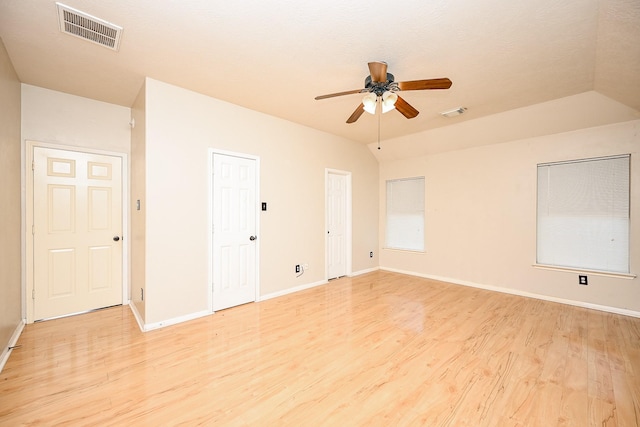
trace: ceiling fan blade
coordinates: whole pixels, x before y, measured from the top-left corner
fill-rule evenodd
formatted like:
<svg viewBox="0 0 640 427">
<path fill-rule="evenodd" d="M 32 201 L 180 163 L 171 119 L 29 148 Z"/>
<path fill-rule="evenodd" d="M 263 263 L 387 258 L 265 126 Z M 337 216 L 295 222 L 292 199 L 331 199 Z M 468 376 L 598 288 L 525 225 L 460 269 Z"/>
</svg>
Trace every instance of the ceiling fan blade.
<svg viewBox="0 0 640 427">
<path fill-rule="evenodd" d="M 420 113 L 416 109 L 399 96 L 395 104 L 395 108 L 403 115 L 408 119 L 416 117 Z"/>
<path fill-rule="evenodd" d="M 367 90 L 359 89 L 358 89 L 356 90 L 346 91 L 318 96 L 313 99 L 318 100 L 334 97 L 346 95 L 359 93 Z"/>
<path fill-rule="evenodd" d="M 446 78 L 439 78 L 435 79 L 430 79 L 410 81 L 402 82 L 398 82 L 398 86 L 400 90 L 418 90 L 441 89 L 447 89 L 451 87 L 452 83 L 450 79 Z"/>
<path fill-rule="evenodd" d="M 347 120 L 346 123 L 352 123 L 356 122 L 363 113 L 364 111 L 364 105 L 365 104 L 361 103 Z"/>
<path fill-rule="evenodd" d="M 387 63 L 383 62 L 369 62 L 368 65 L 371 77 L 373 82 L 387 82 Z"/>
</svg>

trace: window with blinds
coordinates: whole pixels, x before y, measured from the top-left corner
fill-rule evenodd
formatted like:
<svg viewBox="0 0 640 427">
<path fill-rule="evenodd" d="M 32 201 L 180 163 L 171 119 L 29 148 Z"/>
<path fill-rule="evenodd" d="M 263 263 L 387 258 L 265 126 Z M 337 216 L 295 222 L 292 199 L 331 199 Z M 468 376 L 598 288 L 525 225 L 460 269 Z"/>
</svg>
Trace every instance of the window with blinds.
<svg viewBox="0 0 640 427">
<path fill-rule="evenodd" d="M 537 264 L 620 273 L 629 273 L 629 231 L 630 155 L 615 156 L 554 163 L 539 164 L 537 170 Z"/>
<path fill-rule="evenodd" d="M 385 248 L 419 251 L 424 251 L 425 203 L 425 188 L 424 177 L 402 179 L 386 181 L 386 231 Z"/>
</svg>

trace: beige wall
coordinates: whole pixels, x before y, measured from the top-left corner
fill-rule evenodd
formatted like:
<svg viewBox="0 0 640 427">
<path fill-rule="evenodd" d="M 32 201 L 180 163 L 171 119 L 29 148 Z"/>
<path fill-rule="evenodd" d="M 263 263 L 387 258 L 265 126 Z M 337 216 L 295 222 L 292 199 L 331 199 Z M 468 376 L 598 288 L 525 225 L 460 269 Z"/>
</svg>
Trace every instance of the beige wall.
<svg viewBox="0 0 640 427">
<path fill-rule="evenodd" d="M 131 215 L 131 237 L 130 241 L 131 249 L 130 265 L 131 279 L 130 285 L 131 295 L 131 300 L 144 323 L 145 319 L 145 301 L 141 295 L 145 290 L 145 279 L 146 259 L 145 255 L 146 229 L 146 203 L 142 203 L 146 198 L 146 103 L 146 93 L 144 84 L 134 102 L 131 113 L 132 117 L 135 121 L 135 125 L 131 133 L 131 169 L 130 173 L 131 179 L 130 207 Z M 137 210 L 137 203 L 140 199 L 140 210 Z"/>
<path fill-rule="evenodd" d="M 588 286 L 578 286 L 578 273 L 541 270 L 532 267 L 536 259 L 536 165 L 540 163 L 627 153 L 632 153 L 631 178 L 631 273 L 640 273 L 640 121 L 636 120 L 580 130 L 405 159 L 381 161 L 380 170 L 381 245 L 384 245 L 384 222 L 385 180 L 423 174 L 426 180 L 426 252 L 422 253 L 382 250 L 380 267 L 438 278 L 464 284 L 501 288 L 510 291 L 640 312 L 640 278 L 631 280 L 591 275 Z M 495 123 L 494 118 L 475 120 L 477 135 L 492 133 Z M 433 134 L 414 135 L 427 141 Z M 503 119 L 502 126 L 509 127 L 511 122 Z M 436 140 L 436 144 L 445 144 L 447 140 Z"/>
<path fill-rule="evenodd" d="M 146 79 L 146 200 L 142 200 L 146 208 L 146 323 L 153 323 L 207 310 L 208 285 L 208 149 L 213 148 L 259 156 L 261 171 L 261 200 L 268 202 L 268 212 L 261 212 L 260 253 L 260 294 L 265 295 L 325 280 L 324 168 L 350 171 L 353 175 L 353 270 L 358 271 L 376 267 L 378 258 L 370 259 L 369 252 L 377 249 L 378 205 L 377 185 L 378 164 L 366 146 L 156 81 Z M 296 278 L 293 265 L 309 263 L 309 269 L 301 278 Z"/>
<path fill-rule="evenodd" d="M 20 90 L 20 83 L 7 54 L 0 38 L 0 216 L 0 346 L 0 361 L 12 336 L 21 322 L 22 317 L 21 286 L 21 197 L 20 190 L 21 186 L 20 167 L 21 162 L 20 139 L 20 111 L 21 107 Z"/>
<path fill-rule="evenodd" d="M 129 124 L 131 112 L 130 108 L 119 106 L 46 89 L 40 87 L 22 84 L 22 140 L 27 140 L 124 153 L 130 153 L 130 137 L 131 130 Z"/>
<path fill-rule="evenodd" d="M 324 170 L 328 168 L 350 171 L 353 175 L 353 272 L 377 267 L 377 257 L 368 258 L 369 251 L 376 252 L 378 219 L 377 162 L 365 146 L 149 79 L 130 109 L 28 85 L 22 84 L 22 141 L 31 140 L 92 149 L 131 153 L 130 278 L 131 298 L 144 323 L 155 324 L 207 310 L 208 275 L 207 204 L 207 154 L 209 147 L 255 155 L 261 158 L 261 200 L 269 202 L 269 210 L 261 215 L 261 296 L 324 281 Z M 307 263 L 311 267 L 301 278 L 295 278 L 293 265 Z M 136 126 L 132 131 L 129 125 L 130 117 L 136 118 Z M 145 302 L 140 299 L 140 288 L 145 288 Z M 135 209 L 137 199 L 141 199 L 141 211 Z"/>
</svg>

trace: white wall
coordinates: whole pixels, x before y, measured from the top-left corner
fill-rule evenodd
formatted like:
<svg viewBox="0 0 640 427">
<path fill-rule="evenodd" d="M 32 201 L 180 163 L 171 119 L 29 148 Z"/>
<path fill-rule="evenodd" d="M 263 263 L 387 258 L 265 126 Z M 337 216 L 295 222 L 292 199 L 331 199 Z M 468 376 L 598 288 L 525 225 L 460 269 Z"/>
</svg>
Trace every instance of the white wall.
<svg viewBox="0 0 640 427">
<path fill-rule="evenodd" d="M 536 259 L 536 165 L 540 163 L 627 153 L 632 153 L 631 178 L 631 273 L 640 274 L 640 120 L 621 123 L 544 136 L 433 154 L 400 160 L 385 160 L 380 164 L 380 204 L 381 214 L 380 235 L 384 237 L 384 222 L 385 180 L 422 175 L 426 177 L 426 253 L 409 253 L 401 251 L 382 250 L 380 267 L 472 285 L 501 288 L 508 291 L 640 312 L 640 278 L 631 280 L 591 275 L 588 286 L 579 286 L 577 273 L 541 270 L 532 267 Z M 476 120 L 477 134 L 492 133 L 495 119 Z M 414 135 L 427 141 L 433 134 Z M 502 126 L 510 127 L 509 121 L 502 121 Z M 436 144 L 445 144 L 447 140 L 437 140 Z"/>
<path fill-rule="evenodd" d="M 377 258 L 369 259 L 369 252 L 377 249 L 378 205 L 378 164 L 366 146 L 147 78 L 146 86 L 146 201 L 146 280 L 145 323 L 155 323 L 207 310 L 208 285 L 208 149 L 213 148 L 259 156 L 261 168 L 260 200 L 268 202 L 268 212 L 261 212 L 260 255 L 260 295 L 267 295 L 323 281 L 325 277 L 325 223 L 324 178 L 325 168 L 345 170 L 353 173 L 353 271 L 377 267 Z M 309 263 L 309 269 L 301 278 L 296 278 L 293 265 Z"/>
</svg>

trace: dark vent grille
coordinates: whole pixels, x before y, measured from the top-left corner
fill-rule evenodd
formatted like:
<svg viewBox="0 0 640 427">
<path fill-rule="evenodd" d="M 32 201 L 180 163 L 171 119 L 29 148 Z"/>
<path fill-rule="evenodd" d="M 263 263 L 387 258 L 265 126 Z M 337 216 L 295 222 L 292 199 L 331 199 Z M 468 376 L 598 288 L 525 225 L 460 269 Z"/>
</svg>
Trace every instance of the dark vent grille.
<svg viewBox="0 0 640 427">
<path fill-rule="evenodd" d="M 121 27 L 71 8 L 60 3 L 56 3 L 58 8 L 60 23 L 60 28 L 62 32 L 96 43 L 114 50 L 118 50 L 122 29 Z"/>
</svg>

